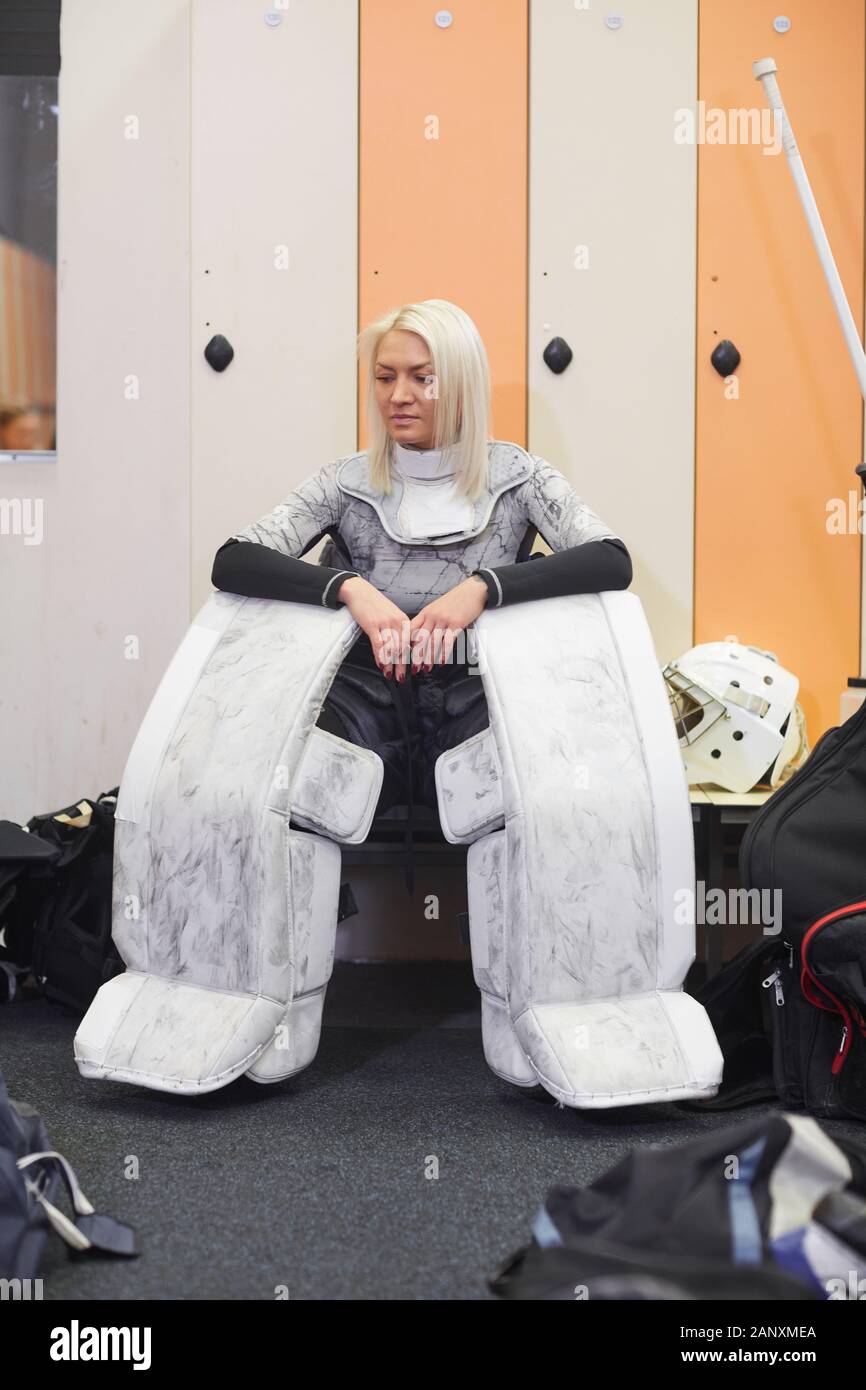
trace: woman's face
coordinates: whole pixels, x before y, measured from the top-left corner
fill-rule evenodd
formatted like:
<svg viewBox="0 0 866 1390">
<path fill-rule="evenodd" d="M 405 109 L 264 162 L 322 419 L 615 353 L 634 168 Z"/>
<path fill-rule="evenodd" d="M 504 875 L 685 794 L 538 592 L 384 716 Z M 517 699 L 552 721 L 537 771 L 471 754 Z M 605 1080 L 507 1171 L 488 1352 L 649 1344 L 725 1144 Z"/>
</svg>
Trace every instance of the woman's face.
<svg viewBox="0 0 866 1390">
<path fill-rule="evenodd" d="M 427 343 L 417 334 L 402 330 L 392 330 L 384 335 L 380 341 L 375 363 L 375 386 L 377 402 L 387 429 L 392 438 L 402 444 L 425 449 L 432 447 L 436 390 L 436 383 Z"/>
</svg>

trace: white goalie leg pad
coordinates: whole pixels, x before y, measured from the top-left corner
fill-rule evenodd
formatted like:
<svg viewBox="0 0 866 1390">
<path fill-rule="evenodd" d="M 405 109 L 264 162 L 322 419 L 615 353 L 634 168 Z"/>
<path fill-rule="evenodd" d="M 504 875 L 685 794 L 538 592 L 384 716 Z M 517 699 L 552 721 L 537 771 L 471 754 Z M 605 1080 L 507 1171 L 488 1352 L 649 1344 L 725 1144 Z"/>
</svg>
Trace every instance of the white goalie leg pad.
<svg viewBox="0 0 866 1390">
<path fill-rule="evenodd" d="M 310 1053 L 315 1008 L 330 974 L 339 888 L 340 836 L 365 837 L 384 773 L 379 756 L 314 729 L 322 701 L 359 630 L 346 611 L 217 593 L 202 607 L 155 694 L 127 762 L 116 808 L 112 934 L 128 970 L 101 987 L 75 1036 L 75 1060 L 82 1074 L 186 1093 L 212 1091 L 253 1067 L 286 1025 L 298 1020 L 298 1037 L 284 1051 L 293 1065 Z M 296 796 L 305 824 L 315 825 L 331 842 L 289 825 Z M 347 792 L 328 821 L 323 798 L 327 788 Z M 295 1016 L 289 1008 L 304 999 Z"/>
<path fill-rule="evenodd" d="M 289 832 L 293 851 L 289 863 L 292 910 L 289 914 L 292 934 L 291 942 L 294 971 L 293 997 L 277 1026 L 274 1037 L 246 1072 L 252 1079 L 264 1083 L 282 1080 L 305 1068 L 315 1057 L 319 1043 L 326 987 L 331 975 L 334 957 L 342 856 L 337 845 L 315 835 L 307 835 L 293 829 Z"/>
<path fill-rule="evenodd" d="M 474 979 L 481 992 L 482 1006 L 481 1021 L 484 1056 L 494 1072 L 515 1084 L 529 1086 L 538 1084 L 537 1075 L 518 1041 L 510 1019 L 506 998 L 504 935 L 504 895 L 508 888 L 505 873 L 507 833 L 503 830 L 485 835 L 470 845 L 467 858 L 467 878 L 471 952 Z"/>
<path fill-rule="evenodd" d="M 504 824 L 502 777 L 495 742 L 491 729 L 486 728 L 438 757 L 433 771 L 443 834 L 450 843 L 471 843 Z"/>
<path fill-rule="evenodd" d="M 467 865 L 473 969 L 480 988 L 485 1056 L 494 1071 L 519 1085 L 539 1082 L 566 1105 L 595 1108 L 715 1095 L 724 1062 L 706 1012 L 681 986 L 694 956 L 694 869 L 692 820 L 685 774 L 660 670 L 639 598 L 628 591 L 566 597 L 483 612 L 477 621 L 480 661 L 501 782 L 503 830 L 474 835 L 471 780 L 466 778 L 466 744 L 436 762 L 441 813 L 471 841 Z"/>
<path fill-rule="evenodd" d="M 318 835 L 302 835 L 292 830 L 294 841 L 305 841 L 308 848 L 303 858 L 296 854 L 290 864 L 292 876 L 292 943 L 294 966 L 294 996 L 276 1030 L 275 1037 L 246 1072 L 256 1082 L 271 1083 L 292 1076 L 312 1062 L 318 1049 L 326 989 L 333 967 L 339 901 L 341 854 L 336 843 L 359 843 L 367 837 L 383 781 L 384 767 L 380 756 L 317 727 L 308 742 L 292 797 L 291 822 L 317 830 Z"/>
<path fill-rule="evenodd" d="M 434 771 L 443 836 L 451 843 L 468 843 L 467 880 L 471 954 L 474 978 L 482 997 L 481 1024 L 484 1055 L 492 1070 L 515 1085 L 536 1086 L 539 1079 L 515 1037 L 505 998 L 504 951 L 504 893 L 506 886 L 502 876 L 505 852 L 504 814 L 502 776 L 493 732 L 489 727 L 438 757 Z"/>
</svg>

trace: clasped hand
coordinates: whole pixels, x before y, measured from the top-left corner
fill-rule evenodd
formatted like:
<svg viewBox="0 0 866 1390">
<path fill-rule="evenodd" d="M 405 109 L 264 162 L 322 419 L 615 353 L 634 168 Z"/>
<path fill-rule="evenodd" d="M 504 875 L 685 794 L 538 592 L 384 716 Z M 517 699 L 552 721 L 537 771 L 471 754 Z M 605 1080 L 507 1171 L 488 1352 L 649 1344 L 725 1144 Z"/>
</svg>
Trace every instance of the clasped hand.
<svg viewBox="0 0 866 1390">
<path fill-rule="evenodd" d="M 411 665 L 412 673 L 430 672 L 434 664 L 446 664 L 459 634 L 479 616 L 487 601 L 487 585 L 477 576 L 469 578 L 429 603 L 411 619 L 373 585 L 359 576 L 353 576 L 342 583 L 339 594 L 354 619 L 368 636 L 377 664 L 387 679 L 394 674 L 399 681 L 404 680 L 407 666 Z"/>
</svg>

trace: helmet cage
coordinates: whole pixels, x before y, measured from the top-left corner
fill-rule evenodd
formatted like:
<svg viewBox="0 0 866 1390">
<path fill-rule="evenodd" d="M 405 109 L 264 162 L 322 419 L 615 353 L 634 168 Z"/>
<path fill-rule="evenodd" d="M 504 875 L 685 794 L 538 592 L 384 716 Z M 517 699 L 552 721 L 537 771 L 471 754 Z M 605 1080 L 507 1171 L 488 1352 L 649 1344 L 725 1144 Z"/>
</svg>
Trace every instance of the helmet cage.
<svg viewBox="0 0 866 1390">
<path fill-rule="evenodd" d="M 680 746 L 687 747 L 693 744 L 726 715 L 726 706 L 704 688 L 682 673 L 672 662 L 664 668 L 663 673 Z"/>
</svg>

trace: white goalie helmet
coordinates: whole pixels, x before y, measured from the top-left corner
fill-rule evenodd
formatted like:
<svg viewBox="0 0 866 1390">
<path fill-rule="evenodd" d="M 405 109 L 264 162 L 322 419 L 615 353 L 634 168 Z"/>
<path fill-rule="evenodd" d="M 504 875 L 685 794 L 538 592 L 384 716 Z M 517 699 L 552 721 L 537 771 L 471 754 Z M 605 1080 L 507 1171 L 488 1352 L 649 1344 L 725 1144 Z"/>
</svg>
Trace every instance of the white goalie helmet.
<svg viewBox="0 0 866 1390">
<path fill-rule="evenodd" d="M 808 751 L 805 720 L 797 698 L 799 679 L 779 664 L 773 653 L 729 639 L 697 646 L 666 666 L 663 671 L 685 765 L 689 785 L 711 783 L 740 794 L 752 789 L 761 781 L 775 788 L 805 761 Z"/>
</svg>

